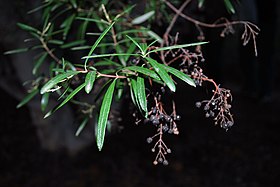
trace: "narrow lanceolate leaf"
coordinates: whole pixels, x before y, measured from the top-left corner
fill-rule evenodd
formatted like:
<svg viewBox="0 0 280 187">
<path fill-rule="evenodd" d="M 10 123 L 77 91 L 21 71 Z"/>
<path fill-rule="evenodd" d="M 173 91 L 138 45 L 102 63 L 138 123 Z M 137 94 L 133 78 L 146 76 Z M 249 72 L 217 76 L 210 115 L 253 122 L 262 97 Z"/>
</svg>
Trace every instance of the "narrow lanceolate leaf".
<svg viewBox="0 0 280 187">
<path fill-rule="evenodd" d="M 70 30 L 75 17 L 75 14 L 74 14 L 70 16 L 69 16 L 65 22 L 65 26 L 63 34 L 63 39 L 67 39 L 66 38 Z"/>
<path fill-rule="evenodd" d="M 203 5 L 205 0 L 199 0 L 198 2 L 198 6 L 200 9 Z"/>
<path fill-rule="evenodd" d="M 19 48 L 21 49 L 17 49 L 4 52 L 4 55 L 8 55 L 13 54 L 20 53 L 28 51 L 28 48 Z"/>
<path fill-rule="evenodd" d="M 230 0 L 224 0 L 225 5 L 228 11 L 234 14 L 235 12 L 235 10 Z"/>
<path fill-rule="evenodd" d="M 185 82 L 190 85 L 196 87 L 195 82 L 194 84 L 193 78 L 192 80 L 189 76 L 182 72 L 172 67 L 167 66 L 163 64 L 160 64 L 162 67 L 163 68 L 168 72 L 172 74 Z"/>
<path fill-rule="evenodd" d="M 91 56 L 93 52 L 98 45 L 105 36 L 110 30 L 114 24 L 115 23 L 114 21 L 111 25 L 110 24 L 108 28 L 107 26 L 107 29 L 103 31 L 103 32 L 96 41 L 92 47 L 90 51 L 87 56 Z M 89 58 L 86 58 L 85 64 L 85 66 L 87 62 Z"/>
<path fill-rule="evenodd" d="M 16 107 L 17 108 L 19 108 L 23 106 L 31 100 L 39 91 L 38 89 L 35 89 L 32 91 L 27 95 L 26 96 Z"/>
<path fill-rule="evenodd" d="M 87 93 L 89 94 L 93 87 L 96 77 L 96 71 L 91 71 L 87 73 L 85 80 L 85 85 L 86 83 L 85 89 L 86 93 Z"/>
<path fill-rule="evenodd" d="M 47 106 L 49 102 L 49 93 L 46 93 L 42 95 L 41 102 L 41 110 L 44 112 L 45 111 Z"/>
<path fill-rule="evenodd" d="M 87 123 L 89 119 L 88 117 L 84 119 L 77 130 L 75 134 L 75 136 L 79 136 L 82 130 L 83 130 Z"/>
<path fill-rule="evenodd" d="M 37 74 L 39 69 L 46 58 L 48 54 L 47 52 L 45 53 L 44 54 L 40 56 L 40 59 L 39 57 L 37 61 L 36 61 L 32 71 L 33 75 L 36 75 Z"/>
<path fill-rule="evenodd" d="M 105 94 L 103 99 L 101 107 L 98 121 L 97 132 L 97 146 L 99 150 L 100 152 L 103 146 L 107 122 L 109 114 L 112 101 L 114 91 L 116 82 L 116 78 L 111 84 Z"/>
<path fill-rule="evenodd" d="M 159 76 L 157 75 L 155 71 L 139 66 L 128 66 L 130 67 L 126 67 L 125 69 L 129 69 L 129 70 L 138 72 L 148 76 L 157 80 L 161 80 Z"/>
<path fill-rule="evenodd" d="M 147 106 L 147 102 L 145 88 L 144 78 L 140 77 L 137 77 L 137 90 L 138 100 L 142 110 L 145 112 L 145 117 L 147 117 L 148 113 Z"/>
<path fill-rule="evenodd" d="M 70 78 L 75 75 L 81 72 L 75 71 L 68 71 L 70 72 L 66 72 L 58 75 L 54 77 L 50 80 L 41 88 L 40 93 L 43 94 L 50 91 L 54 86 L 60 82 L 62 82 L 69 78 Z"/>
<path fill-rule="evenodd" d="M 149 12 L 144 14 L 134 19 L 133 19 L 131 23 L 135 25 L 138 24 L 140 24 L 146 21 L 151 17 L 154 15 L 155 11 L 151 11 Z"/>
<path fill-rule="evenodd" d="M 145 55 L 155 52 L 169 50 L 183 48 L 194 46 L 206 44 L 209 42 L 195 42 L 197 43 L 184 44 L 171 46 L 158 48 L 150 51 Z"/>
<path fill-rule="evenodd" d="M 17 23 L 18 26 L 22 29 L 26 31 L 33 32 L 37 33 L 37 34 L 41 32 L 35 28 L 32 27 L 28 25 L 21 23 Z"/>
<path fill-rule="evenodd" d="M 132 101 L 137 108 L 138 106 L 137 100 L 137 96 L 136 81 L 135 80 L 131 78 L 130 80 L 129 78 L 130 86 L 130 92 Z"/>
<path fill-rule="evenodd" d="M 126 37 L 130 39 L 140 50 L 142 53 L 143 54 L 144 54 L 144 50 L 137 41 L 130 37 L 131 36 L 126 35 Z"/>
<path fill-rule="evenodd" d="M 85 40 L 76 40 L 72 42 L 70 42 L 60 46 L 60 48 L 65 49 L 65 48 L 69 48 L 80 45 L 85 43 Z"/>
<path fill-rule="evenodd" d="M 68 95 L 61 103 L 52 110 L 47 113 L 44 117 L 45 118 L 49 117 L 51 115 L 63 106 L 69 101 L 78 93 L 85 87 L 85 83 L 83 83 L 83 84 L 79 86 Z"/>
<path fill-rule="evenodd" d="M 164 68 L 155 60 L 151 58 L 148 57 L 144 58 L 148 61 L 158 74 L 163 81 L 169 88 L 172 92 L 175 92 L 176 91 L 176 87 L 173 81 Z"/>
<path fill-rule="evenodd" d="M 162 43 L 163 43 L 163 39 L 158 35 L 154 32 L 152 31 L 148 31 L 147 34 L 153 38 L 157 40 L 157 42 Z"/>
</svg>

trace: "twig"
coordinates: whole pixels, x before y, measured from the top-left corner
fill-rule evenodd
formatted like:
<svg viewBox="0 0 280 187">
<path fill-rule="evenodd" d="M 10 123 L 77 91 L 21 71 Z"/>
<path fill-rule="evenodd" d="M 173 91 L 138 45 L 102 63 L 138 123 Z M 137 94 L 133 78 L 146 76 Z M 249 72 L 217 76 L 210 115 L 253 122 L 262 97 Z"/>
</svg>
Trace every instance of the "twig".
<svg viewBox="0 0 280 187">
<path fill-rule="evenodd" d="M 164 40 L 161 44 L 161 47 L 163 47 L 165 43 L 168 43 L 168 36 L 174 25 L 178 18 L 180 14 L 184 9 L 191 1 L 192 0 L 186 0 L 181 6 L 176 14 L 173 18 L 165 32 L 163 36 Z M 164 63 L 165 63 L 165 60 L 163 51 L 161 51 L 161 58 Z"/>
<path fill-rule="evenodd" d="M 243 39 L 243 45 L 246 45 L 251 38 L 252 36 L 255 53 L 256 57 L 257 55 L 256 36 L 260 30 L 256 25 L 247 21 L 231 21 L 231 22 L 224 18 L 223 19 L 226 22 L 220 23 L 215 22 L 211 24 L 202 22 L 195 19 L 182 13 L 180 10 L 175 7 L 169 2 L 167 0 L 163 0 L 163 2 L 177 14 L 181 16 L 183 18 L 193 23 L 197 26 L 199 26 L 211 28 L 218 28 L 222 27 L 229 28 L 229 26 L 237 25 L 241 24 L 244 25 L 245 29 L 241 39 Z M 222 19 L 219 19 L 220 22 Z"/>
</svg>

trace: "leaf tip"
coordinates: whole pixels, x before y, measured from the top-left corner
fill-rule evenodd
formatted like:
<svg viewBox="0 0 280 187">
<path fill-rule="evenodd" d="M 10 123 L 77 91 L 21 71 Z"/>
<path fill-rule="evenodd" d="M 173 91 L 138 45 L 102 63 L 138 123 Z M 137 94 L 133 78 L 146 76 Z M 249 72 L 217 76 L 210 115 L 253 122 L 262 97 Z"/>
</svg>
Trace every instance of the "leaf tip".
<svg viewBox="0 0 280 187">
<path fill-rule="evenodd" d="M 101 151 L 103 146 L 103 144 L 101 143 L 97 143 L 98 150 Z"/>
<path fill-rule="evenodd" d="M 52 113 L 52 111 L 49 111 L 46 115 L 45 113 L 44 119 L 48 118 Z"/>
</svg>

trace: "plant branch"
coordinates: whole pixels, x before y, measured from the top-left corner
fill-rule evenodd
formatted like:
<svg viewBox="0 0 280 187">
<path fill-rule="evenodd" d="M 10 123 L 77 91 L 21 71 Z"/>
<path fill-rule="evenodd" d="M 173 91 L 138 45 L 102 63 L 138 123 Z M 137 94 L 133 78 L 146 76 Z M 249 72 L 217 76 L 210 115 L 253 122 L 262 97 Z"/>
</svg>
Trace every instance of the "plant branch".
<svg viewBox="0 0 280 187">
<path fill-rule="evenodd" d="M 255 53 L 256 57 L 257 55 L 256 36 L 260 30 L 256 25 L 247 21 L 229 21 L 225 18 L 220 19 L 217 21 L 211 24 L 212 23 L 205 23 L 195 19 L 185 14 L 184 14 L 178 9 L 172 5 L 169 1 L 165 0 L 163 0 L 164 3 L 178 15 L 179 15 L 183 18 L 193 23 L 198 27 L 199 26 L 210 28 L 219 28 L 223 27 L 225 28 L 223 32 L 220 34 L 223 36 L 225 32 L 226 31 L 233 28 L 229 28 L 232 26 L 241 24 L 244 25 L 245 29 L 241 39 L 243 39 L 243 45 L 246 45 L 251 38 L 252 36 Z M 220 20 L 224 20 L 225 21 L 221 23 L 217 23 L 218 21 L 222 21 Z"/>
</svg>

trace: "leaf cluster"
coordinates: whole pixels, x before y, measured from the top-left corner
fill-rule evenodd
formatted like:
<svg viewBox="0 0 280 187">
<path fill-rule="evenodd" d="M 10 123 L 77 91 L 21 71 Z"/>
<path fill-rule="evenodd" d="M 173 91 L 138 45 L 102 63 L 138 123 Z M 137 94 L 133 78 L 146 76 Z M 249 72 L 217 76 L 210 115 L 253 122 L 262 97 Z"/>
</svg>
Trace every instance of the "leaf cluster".
<svg viewBox="0 0 280 187">
<path fill-rule="evenodd" d="M 126 94 L 126 90 L 130 90 L 130 99 L 144 117 L 148 116 L 147 90 L 153 85 L 158 84 L 167 86 L 171 92 L 176 92 L 176 85 L 174 81 L 174 76 L 190 86 L 196 86 L 193 80 L 186 74 L 175 68 L 163 63 L 155 57 L 157 53 L 205 44 L 205 42 L 158 47 L 164 40 L 152 30 L 151 23 L 155 15 L 155 10 L 147 9 L 145 13 L 136 17 L 130 17 L 135 5 L 123 4 L 117 1 L 111 2 L 104 0 L 96 2 L 72 0 L 45 0 L 41 6 L 28 12 L 31 14 L 37 11 L 42 11 L 42 21 L 41 28 L 37 28 L 21 23 L 17 24 L 21 29 L 29 33 L 31 37 L 24 41 L 30 43 L 32 47 L 9 51 L 5 54 L 11 54 L 35 49 L 38 53 L 34 60 L 34 67 L 32 72 L 36 77 L 31 86 L 29 94 L 19 103 L 17 107 L 25 105 L 34 97 L 39 94 L 41 98 L 41 108 L 47 118 L 65 105 L 70 103 L 78 105 L 83 109 L 83 118 L 75 135 L 79 135 L 94 113 L 98 113 L 98 119 L 96 137 L 98 149 L 102 149 L 112 103 L 121 99 Z M 57 106 L 47 112 L 49 99 L 50 96 L 57 98 Z M 93 99 L 89 101 L 84 101 L 77 95 L 91 94 Z M 43 63 L 48 64 L 49 72 L 42 68 Z M 80 59 L 72 58 L 73 54 L 78 55 L 82 54 Z M 156 2 L 151 1 L 151 6 Z M 200 6 L 204 3 L 200 0 Z M 227 6 L 231 10 L 230 6 L 227 2 Z"/>
</svg>

